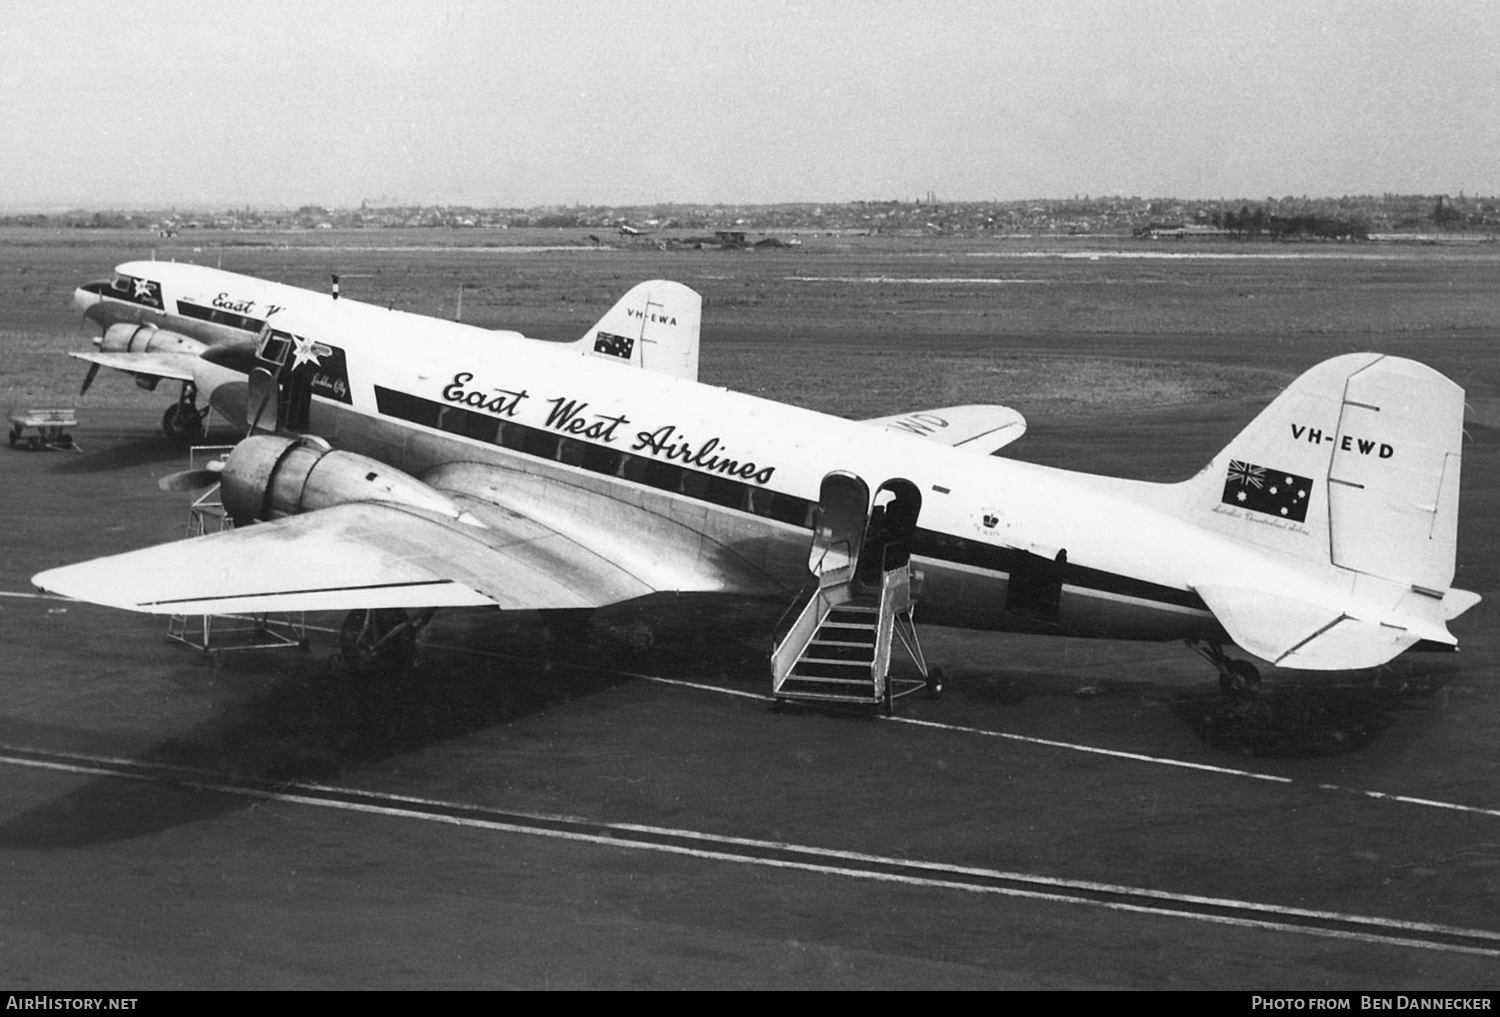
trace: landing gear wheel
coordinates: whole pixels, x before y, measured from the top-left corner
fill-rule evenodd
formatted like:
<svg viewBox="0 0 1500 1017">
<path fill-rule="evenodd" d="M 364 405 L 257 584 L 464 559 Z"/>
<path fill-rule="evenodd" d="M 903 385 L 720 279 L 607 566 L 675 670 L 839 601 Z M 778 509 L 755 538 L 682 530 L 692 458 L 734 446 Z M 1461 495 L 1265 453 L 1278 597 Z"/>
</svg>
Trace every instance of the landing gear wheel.
<svg viewBox="0 0 1500 1017">
<path fill-rule="evenodd" d="M 350 674 L 360 675 L 401 673 L 411 666 L 415 658 L 416 631 L 404 612 L 398 609 L 353 610 L 346 617 L 340 629 L 340 650 Z"/>
<path fill-rule="evenodd" d="M 944 673 L 941 668 L 931 668 L 928 672 L 925 683 L 926 696 L 930 699 L 935 700 L 940 698 L 943 690 Z"/>
<path fill-rule="evenodd" d="M 1253 699 L 1259 692 L 1261 685 L 1261 676 L 1256 667 L 1247 661 L 1230 658 L 1216 642 L 1191 639 L 1185 643 L 1212 664 L 1218 672 L 1221 690 L 1227 695 L 1236 699 Z"/>
<path fill-rule="evenodd" d="M 22 433 L 22 427 L 18 425 L 13 425 L 9 433 L 9 443 L 10 447 L 15 447 Z"/>
<path fill-rule="evenodd" d="M 1258 694 L 1261 686 L 1261 677 L 1257 669 L 1247 661 L 1236 659 L 1226 661 L 1220 676 L 1221 691 L 1236 699 L 1252 699 Z"/>
<path fill-rule="evenodd" d="M 162 431 L 168 438 L 177 439 L 201 436 L 204 416 L 196 407 L 189 407 L 182 404 L 177 404 L 167 408 L 162 417 Z"/>
</svg>

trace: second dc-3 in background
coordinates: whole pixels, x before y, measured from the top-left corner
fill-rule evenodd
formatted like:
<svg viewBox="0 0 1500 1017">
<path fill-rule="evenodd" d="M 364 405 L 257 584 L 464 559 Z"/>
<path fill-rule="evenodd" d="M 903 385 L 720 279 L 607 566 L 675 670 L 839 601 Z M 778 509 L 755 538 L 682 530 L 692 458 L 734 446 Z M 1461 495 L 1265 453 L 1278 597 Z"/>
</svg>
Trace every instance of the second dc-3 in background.
<svg viewBox="0 0 1500 1017">
<path fill-rule="evenodd" d="M 102 366 L 130 374 L 139 386 L 152 391 L 164 380 L 180 383 L 178 399 L 163 412 L 162 425 L 165 435 L 176 438 L 199 436 L 207 424 L 207 411 L 198 403 L 224 376 L 196 362 L 204 360 L 243 374 L 255 367 L 262 332 L 271 318 L 281 312 L 301 313 L 338 299 L 338 275 L 334 275 L 331 295 L 241 274 L 186 263 L 138 261 L 119 264 L 111 278 L 84 283 L 74 290 L 74 304 L 101 333 L 92 341 L 97 349 L 70 355 L 90 363 L 80 394 L 86 394 Z M 652 367 L 696 379 L 699 318 L 689 318 L 684 307 L 671 347 L 642 346 L 634 351 L 634 362 L 641 367 L 649 354 Z M 647 311 L 646 291 L 638 287 L 627 294 L 571 348 L 596 356 L 615 357 L 608 344 L 598 337 L 629 328 L 632 318 Z M 402 321 L 421 317 L 345 299 L 348 314 L 391 315 Z M 198 375 L 205 375 L 208 387 L 200 394 Z M 521 333 L 506 331 L 506 335 L 522 338 Z"/>
<path fill-rule="evenodd" d="M 345 647 L 355 665 L 409 652 L 413 632 L 445 605 L 581 612 L 667 590 L 806 599 L 772 655 L 778 699 L 886 703 L 905 689 L 887 679 L 892 646 L 904 642 L 927 674 L 912 622 L 1074 636 L 1188 641 L 1213 662 L 1231 692 L 1258 686 L 1257 668 L 1223 652 L 1229 642 L 1282 667 L 1337 671 L 1378 665 L 1413 647 L 1453 648 L 1447 623 L 1480 599 L 1454 587 L 1463 390 L 1419 362 L 1372 353 L 1337 356 L 1304 373 L 1191 480 L 1167 485 L 1076 473 L 988 455 L 1025 430 L 1018 415 L 1001 407 L 959 407 L 859 423 L 700 384 L 680 371 L 621 370 L 639 348 L 696 348 L 699 296 L 672 282 L 639 286 L 649 308 L 579 349 L 333 301 L 279 312 L 261 336 L 249 378 L 202 357 L 192 360 L 193 383 L 215 406 L 254 429 L 217 471 L 176 477 L 178 487 L 217 481 L 239 529 L 50 570 L 34 577 L 42 589 L 116 607 L 167 615 L 347 608 Z"/>
</svg>

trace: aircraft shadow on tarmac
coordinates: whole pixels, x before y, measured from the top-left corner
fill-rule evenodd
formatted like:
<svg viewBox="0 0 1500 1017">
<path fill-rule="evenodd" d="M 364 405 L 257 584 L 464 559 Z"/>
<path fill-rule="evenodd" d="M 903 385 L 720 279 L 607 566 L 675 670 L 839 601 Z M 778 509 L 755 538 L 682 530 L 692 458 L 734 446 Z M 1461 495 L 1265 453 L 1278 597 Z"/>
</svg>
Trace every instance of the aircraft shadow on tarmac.
<svg viewBox="0 0 1500 1017">
<path fill-rule="evenodd" d="M 89 846 L 146 836 L 254 806 L 256 793 L 220 794 L 196 786 L 221 781 L 273 793 L 278 785 L 329 782 L 368 765 L 526 717 L 554 705 L 593 695 L 632 680 L 622 666 L 661 674 L 750 673 L 744 665 L 758 656 L 761 639 L 720 639 L 714 631 L 678 646 L 686 628 L 694 627 L 696 608 L 663 614 L 647 605 L 601 610 L 583 634 L 575 630 L 569 639 L 551 640 L 536 613 L 524 612 L 497 622 L 495 612 L 470 615 L 478 624 L 436 635 L 408 670 L 374 675 L 350 675 L 337 655 L 321 657 L 285 650 L 224 655 L 216 666 L 227 684 L 265 683 L 266 691 L 220 708 L 214 718 L 134 758 L 152 770 L 146 779 L 104 776 L 0 825 L 0 848 L 47 849 Z M 7 732 L 6 741 L 59 745 L 74 732 Z M 719 621 L 733 625 L 735 613 L 774 614 L 780 606 L 760 604 L 723 611 Z M 213 666 L 204 659 L 186 662 L 185 668 Z"/>
<path fill-rule="evenodd" d="M 1311 673 L 1266 668 L 1266 683 L 1254 698 L 1233 698 L 1223 693 L 1212 676 L 1187 683 L 1173 675 L 1153 680 L 1144 664 L 1128 678 L 1081 682 L 1073 675 L 1038 669 L 1006 669 L 990 674 L 977 672 L 957 677 L 950 683 L 972 703 L 1004 709 L 1018 707 L 1035 697 L 1055 697 L 1069 693 L 1087 700 L 1126 697 L 1133 702 L 1143 699 L 1167 705 L 1177 719 L 1211 747 L 1222 752 L 1271 758 L 1320 758 L 1354 753 L 1373 743 L 1395 720 L 1398 712 L 1424 708 L 1451 677 L 1441 664 L 1402 665 L 1399 669 L 1388 667 L 1371 672 Z"/>
<path fill-rule="evenodd" d="M 1424 702 L 1437 694 L 1448 678 L 1440 672 L 1419 672 L 1400 676 L 1393 674 L 1301 677 L 1266 687 L 1255 698 L 1238 700 L 1210 692 L 1174 697 L 1170 703 L 1175 715 L 1206 743 L 1219 750 L 1272 758 L 1312 758 L 1344 755 L 1364 749 L 1395 721 L 1397 711 L 1422 708 Z"/>
<path fill-rule="evenodd" d="M 85 454 L 60 458 L 48 468 L 50 472 L 71 475 L 122 472 L 140 467 L 160 464 L 171 465 L 173 469 L 184 469 L 187 464 L 187 446 L 165 440 L 160 434 L 148 435 L 110 445 L 108 454 L 89 454 L 89 439 L 85 436 L 81 441 Z"/>
<path fill-rule="evenodd" d="M 633 679 L 627 670 L 742 687 L 766 680 L 766 636 L 782 605 L 731 598 L 664 597 L 599 611 L 585 629 L 554 638 L 536 613 L 450 612 L 449 628 L 434 632 L 413 666 L 394 674 L 349 675 L 338 658 L 280 651 L 225 655 L 218 666 L 228 685 L 263 685 L 264 691 L 220 707 L 215 717 L 135 758 L 139 763 L 162 768 L 143 780 L 108 775 L 0 825 L 0 848 L 37 849 L 80 847 L 145 836 L 254 806 L 255 790 L 226 795 L 195 787 L 220 777 L 239 786 L 274 793 L 278 785 L 328 782 L 372 764 L 532 715 L 557 704 L 594 695 Z M 1442 665 L 1422 663 L 1374 674 L 1290 678 L 1278 671 L 1254 700 L 1233 701 L 1205 683 L 1186 689 L 1178 682 L 1151 682 L 1148 695 L 1166 702 L 1181 722 L 1218 751 L 1284 758 L 1337 756 L 1362 750 L 1393 722 L 1397 711 L 1421 708 L 1448 680 Z M 967 701 L 1003 705 L 1059 690 L 1057 673 L 1012 671 L 963 684 Z M 60 732 L 13 733 L 6 741 L 56 745 L 71 740 Z M 207 665 L 190 658 L 189 669 Z"/>
</svg>

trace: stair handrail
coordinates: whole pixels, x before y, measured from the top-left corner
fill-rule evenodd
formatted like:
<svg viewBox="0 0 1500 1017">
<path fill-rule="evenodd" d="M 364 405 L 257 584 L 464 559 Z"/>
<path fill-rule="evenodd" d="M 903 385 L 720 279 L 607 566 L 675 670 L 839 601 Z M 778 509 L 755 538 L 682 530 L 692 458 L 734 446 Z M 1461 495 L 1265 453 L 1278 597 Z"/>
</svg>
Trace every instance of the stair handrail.
<svg viewBox="0 0 1500 1017">
<path fill-rule="evenodd" d="M 876 695 L 884 698 L 889 673 L 893 634 L 897 615 L 910 608 L 910 568 L 907 563 L 895 568 L 883 570 L 880 589 L 874 658 L 871 665 Z"/>
<path fill-rule="evenodd" d="M 832 587 L 816 589 L 781 640 L 774 646 L 771 656 L 773 691 L 779 691 L 781 684 L 791 672 L 821 626 L 833 609 L 850 598 L 847 583 Z"/>
</svg>

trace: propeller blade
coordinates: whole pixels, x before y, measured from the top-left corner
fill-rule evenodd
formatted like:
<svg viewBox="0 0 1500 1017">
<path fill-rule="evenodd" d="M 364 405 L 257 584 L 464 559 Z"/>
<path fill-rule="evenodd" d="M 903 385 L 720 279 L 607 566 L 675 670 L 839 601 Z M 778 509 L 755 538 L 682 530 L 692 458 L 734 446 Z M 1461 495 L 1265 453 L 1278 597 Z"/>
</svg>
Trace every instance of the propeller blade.
<svg viewBox="0 0 1500 1017">
<path fill-rule="evenodd" d="M 220 475 L 224 468 L 224 461 L 218 460 L 209 463 L 205 468 L 181 471 L 170 474 L 159 479 L 158 486 L 162 491 L 193 491 L 207 488 L 220 481 Z"/>
<path fill-rule="evenodd" d="M 86 394 L 98 373 L 101 365 L 97 363 L 91 363 L 81 387 L 79 396 Z"/>
<path fill-rule="evenodd" d="M 271 425 L 268 430 L 275 431 L 279 414 L 278 399 L 277 376 L 261 366 L 251 371 L 248 377 L 249 403 L 247 410 L 250 434 L 254 434 L 260 427 L 262 417 L 269 410 Z"/>
</svg>

